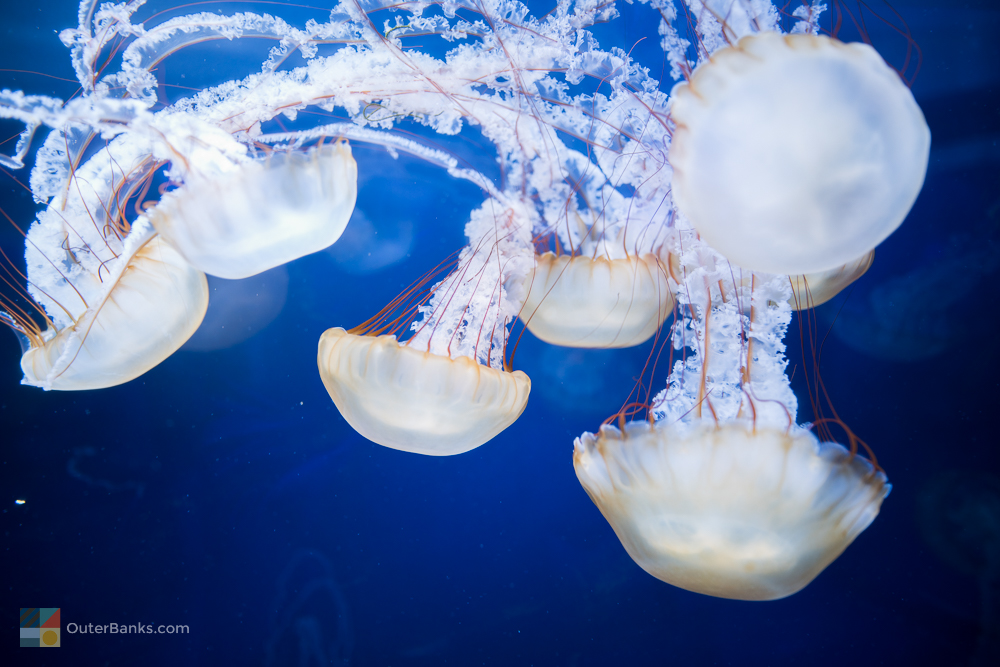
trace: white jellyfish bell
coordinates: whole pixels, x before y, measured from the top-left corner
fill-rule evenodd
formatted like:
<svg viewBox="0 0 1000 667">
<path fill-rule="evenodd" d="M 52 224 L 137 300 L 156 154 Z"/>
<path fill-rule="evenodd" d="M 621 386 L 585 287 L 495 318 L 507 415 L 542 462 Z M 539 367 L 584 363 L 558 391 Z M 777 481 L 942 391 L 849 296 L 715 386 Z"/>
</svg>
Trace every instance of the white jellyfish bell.
<svg viewBox="0 0 1000 667">
<path fill-rule="evenodd" d="M 29 340 L 25 335 L 26 347 L 20 364 L 25 377 L 21 383 L 49 390 L 89 390 L 119 385 L 140 376 L 170 356 L 197 330 L 207 310 L 208 288 L 205 275 L 192 267 L 171 247 L 153 233 L 147 221 L 134 226 L 119 257 L 108 265 L 108 271 L 101 277 L 90 275 L 76 278 L 90 280 L 97 297 L 67 326 L 48 329 Z M 82 292 L 86 286 L 77 285 Z"/>
<path fill-rule="evenodd" d="M 653 336 L 674 308 L 668 263 L 653 253 L 614 259 L 561 255 L 547 252 L 536 257 L 536 268 L 528 280 L 528 291 L 521 314 L 529 330 L 541 340 L 556 345 L 587 348 L 618 348 L 639 345 Z"/>
<path fill-rule="evenodd" d="M 872 250 L 901 224 L 921 189 L 929 158 L 930 132 L 909 89 L 871 46 L 807 34 L 760 33 L 743 37 L 736 46 L 721 49 L 695 70 L 689 81 L 674 87 L 671 114 L 676 126 L 669 154 L 677 206 L 707 243 L 741 267 L 762 272 L 794 275 L 827 271 L 856 260 Z"/>
<path fill-rule="evenodd" d="M 348 142 L 340 141 L 315 147 L 306 152 L 275 151 L 262 160 L 241 164 L 235 170 L 207 179 L 194 181 L 165 196 L 159 204 L 147 212 L 158 232 L 194 266 L 208 274 L 229 279 L 246 278 L 330 246 L 341 236 L 352 214 L 357 196 L 357 167 Z"/>
<path fill-rule="evenodd" d="M 374 336 L 350 334 L 340 327 L 325 331 L 319 342 L 318 364 L 322 380 L 339 411 L 356 431 L 373 442 L 395 449 L 428 455 L 443 456 L 463 453 L 484 444 L 512 424 L 525 409 L 530 389 L 529 377 L 521 371 L 508 372 L 484 366 L 465 356 L 453 358 L 401 345 L 393 335 Z"/>
<path fill-rule="evenodd" d="M 773 600 L 789 596 L 806 586 L 872 522 L 891 488 L 884 474 L 836 443 L 820 443 L 810 432 L 796 428 L 790 432 L 767 428 L 754 428 L 753 423 L 701 424 L 690 428 L 631 421 L 624 431 L 605 425 L 597 435 L 587 433 L 575 441 L 574 466 L 580 482 L 610 524 L 632 558 L 647 572 L 672 585 L 702 594 L 741 600 Z"/>
<path fill-rule="evenodd" d="M 506 362 L 507 324 L 518 313 L 519 301 L 508 294 L 507 286 L 529 269 L 532 256 L 530 227 L 524 221 L 530 209 L 519 200 L 489 200 L 472 214 L 466 229 L 470 242 L 460 254 L 455 269 L 428 291 L 427 284 L 439 274 L 437 268 L 428 273 L 367 322 L 349 332 L 337 327 L 327 330 L 319 340 L 318 367 L 324 385 L 344 419 L 359 433 L 377 444 L 402 451 L 437 456 L 461 454 L 486 443 L 516 421 L 525 409 L 532 384 L 523 371 L 510 371 Z M 408 328 L 414 333 L 404 341 L 396 339 Z"/>
<path fill-rule="evenodd" d="M 874 249 L 853 261 L 830 270 L 809 274 L 788 276 L 793 293 L 790 302 L 794 310 L 803 310 L 818 306 L 830 300 L 857 280 L 868 271 L 874 260 Z"/>
</svg>

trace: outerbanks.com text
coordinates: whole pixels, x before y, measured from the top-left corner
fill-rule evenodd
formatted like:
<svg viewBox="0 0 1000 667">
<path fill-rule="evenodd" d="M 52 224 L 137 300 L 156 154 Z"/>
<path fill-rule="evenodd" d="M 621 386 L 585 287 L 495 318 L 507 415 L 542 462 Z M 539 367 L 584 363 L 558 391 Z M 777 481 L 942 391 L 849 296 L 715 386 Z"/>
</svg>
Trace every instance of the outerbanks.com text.
<svg viewBox="0 0 1000 667">
<path fill-rule="evenodd" d="M 104 624 L 95 624 L 89 623 L 85 625 L 71 622 L 66 625 L 65 631 L 69 634 L 189 634 L 189 625 L 158 625 L 154 628 L 153 624 L 131 624 L 127 625 L 114 623 Z"/>
</svg>

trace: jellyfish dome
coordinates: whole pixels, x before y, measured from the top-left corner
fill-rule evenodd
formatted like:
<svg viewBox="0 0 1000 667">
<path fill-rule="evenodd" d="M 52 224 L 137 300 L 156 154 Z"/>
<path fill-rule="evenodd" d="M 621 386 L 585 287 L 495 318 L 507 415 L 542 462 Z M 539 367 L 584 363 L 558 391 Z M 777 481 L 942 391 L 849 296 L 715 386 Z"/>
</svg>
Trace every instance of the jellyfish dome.
<svg viewBox="0 0 1000 667">
<path fill-rule="evenodd" d="M 830 300 L 865 274 L 871 266 L 874 260 L 874 249 L 855 260 L 833 269 L 811 274 L 788 276 L 794 293 L 790 302 L 794 310 L 803 310 L 818 306 Z"/>
<path fill-rule="evenodd" d="M 122 253 L 102 282 L 96 276 L 90 277 L 98 295 L 74 321 L 61 327 L 53 324 L 35 344 L 30 344 L 22 357 L 23 384 L 36 386 L 48 390 L 82 390 L 103 388 L 122 384 L 143 374 L 171 355 L 196 331 L 206 313 L 208 302 L 208 285 L 204 274 L 190 266 L 177 252 L 152 232 L 147 223 L 133 228 Z"/>
<path fill-rule="evenodd" d="M 453 269 L 430 289 L 426 285 L 439 274 L 432 270 L 365 323 L 348 332 L 338 327 L 327 330 L 320 339 L 318 358 L 320 376 L 339 411 L 354 429 L 377 444 L 408 452 L 439 456 L 459 454 L 483 445 L 513 423 L 525 409 L 532 383 L 523 371 L 509 371 L 507 359 L 508 322 L 516 317 L 521 302 L 507 287 L 519 288 L 519 277 L 529 269 L 532 259 L 530 224 L 532 210 L 525 202 L 504 197 L 489 200 L 473 212 L 465 229 L 470 241 L 455 261 Z"/>
<path fill-rule="evenodd" d="M 674 87 L 671 114 L 677 126 L 669 152 L 677 205 L 705 241 L 737 265 L 756 271 L 783 274 L 805 274 L 830 270 L 861 257 L 890 235 L 903 221 L 921 189 L 929 159 L 930 133 L 923 116 L 907 86 L 870 46 L 809 34 L 770 33 L 745 35 L 736 46 L 720 49 L 696 69 L 690 80 Z"/>
<path fill-rule="evenodd" d="M 157 231 L 195 267 L 211 275 L 229 279 L 246 278 L 330 246 L 341 236 L 353 212 L 357 195 L 357 166 L 347 141 L 325 144 L 306 151 L 275 151 L 263 159 L 238 165 L 230 172 L 208 179 L 194 180 L 165 198 L 148 213 Z"/>
<path fill-rule="evenodd" d="M 339 411 L 356 431 L 370 440 L 390 448 L 428 455 L 443 456 L 463 453 L 486 443 L 514 422 L 525 409 L 530 389 L 529 377 L 521 371 L 507 372 L 484 366 L 465 356 L 453 358 L 401 345 L 392 334 L 378 337 L 351 334 L 340 328 L 331 328 L 320 338 L 318 360 L 322 380 Z"/>
<path fill-rule="evenodd" d="M 652 337 L 673 310 L 674 304 L 669 283 L 670 278 L 668 265 L 656 253 L 615 259 L 560 255 L 548 252 L 538 256 L 521 315 L 530 331 L 543 341 L 556 345 L 590 348 L 618 348 L 638 345 Z"/>
<path fill-rule="evenodd" d="M 719 597 L 744 600 L 776 600 L 792 594 L 806 586 L 872 522 L 891 487 L 881 472 L 836 443 L 820 443 L 809 431 L 756 428 L 749 422 L 686 429 L 631 421 L 624 431 L 605 425 L 597 435 L 587 433 L 575 441 L 574 464 L 578 478 L 634 560 L 652 576 L 687 590 Z"/>
</svg>

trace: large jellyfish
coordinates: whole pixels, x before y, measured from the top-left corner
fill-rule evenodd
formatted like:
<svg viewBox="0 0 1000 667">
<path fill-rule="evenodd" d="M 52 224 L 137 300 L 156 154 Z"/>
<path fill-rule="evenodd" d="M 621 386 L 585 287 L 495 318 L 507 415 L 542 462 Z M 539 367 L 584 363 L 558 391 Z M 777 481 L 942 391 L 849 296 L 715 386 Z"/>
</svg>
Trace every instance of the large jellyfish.
<svg viewBox="0 0 1000 667">
<path fill-rule="evenodd" d="M 930 147 L 930 134 L 921 112 L 905 84 L 870 46 L 809 34 L 783 35 L 771 31 L 744 35 L 736 45 L 718 50 L 673 92 L 672 116 L 677 126 L 670 152 L 678 207 L 708 243 L 738 265 L 751 270 L 790 274 L 826 271 L 861 258 L 902 224 L 924 182 Z"/>
<path fill-rule="evenodd" d="M 665 140 L 667 128 L 654 114 L 647 114 L 643 124 L 638 123 L 633 112 L 622 116 L 638 127 L 625 129 L 609 143 L 624 143 L 621 153 L 596 146 L 597 163 L 586 163 L 584 156 L 569 151 L 563 167 L 576 190 L 562 193 L 567 199 L 557 217 L 547 210 L 545 225 L 536 230 L 541 241 L 555 249 L 536 255 L 534 270 L 524 280 L 524 300 L 520 316 L 529 330 L 544 342 L 563 346 L 589 348 L 615 348 L 635 346 L 651 338 L 673 311 L 676 257 L 670 252 L 669 235 L 673 213 L 665 204 L 669 189 L 668 171 L 656 142 Z M 627 198 L 613 185 L 625 182 L 633 189 Z M 573 197 L 579 197 L 586 205 L 577 207 Z M 665 100 L 656 97 L 654 104 L 661 105 Z"/>
<path fill-rule="evenodd" d="M 702 422 L 689 430 L 644 422 L 629 422 L 624 431 L 605 425 L 597 436 L 586 434 L 578 442 L 573 461 L 585 489 L 607 518 L 630 555 L 645 571 L 675 586 L 710 595 L 747 600 L 777 599 L 799 591 L 830 563 L 871 523 L 889 489 L 884 475 L 837 443 L 820 443 L 810 432 L 757 428 L 750 421 L 719 426 Z"/>
</svg>

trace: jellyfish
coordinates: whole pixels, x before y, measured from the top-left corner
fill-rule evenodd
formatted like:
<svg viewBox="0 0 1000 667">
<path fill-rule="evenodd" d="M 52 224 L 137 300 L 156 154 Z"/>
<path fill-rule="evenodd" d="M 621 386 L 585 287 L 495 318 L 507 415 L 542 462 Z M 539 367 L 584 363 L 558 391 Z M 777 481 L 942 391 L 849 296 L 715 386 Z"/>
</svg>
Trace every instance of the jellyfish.
<svg viewBox="0 0 1000 667">
<path fill-rule="evenodd" d="M 118 260 L 118 266 L 110 269 L 105 290 L 73 322 L 61 327 L 34 332 L 22 357 L 23 383 L 49 390 L 82 390 L 103 388 L 122 384 L 142 375 L 176 351 L 197 329 L 207 309 L 208 289 L 205 275 L 189 265 L 172 248 L 155 236 Z M 129 240 L 136 240 L 134 231 Z"/>
<path fill-rule="evenodd" d="M 807 274 L 789 275 L 787 279 L 792 289 L 791 295 L 788 300 L 793 310 L 800 311 L 811 309 L 826 303 L 835 297 L 865 274 L 874 262 L 874 249 L 853 261 L 830 270 Z M 736 268 L 744 287 L 751 288 L 755 273 Z"/>
<path fill-rule="evenodd" d="M 347 141 L 339 141 L 332 144 L 322 144 L 303 152 L 274 151 L 257 160 L 239 165 L 231 171 L 214 177 L 191 180 L 184 187 L 164 197 L 148 214 L 159 235 L 194 266 L 210 275 L 230 279 L 246 278 L 330 246 L 341 236 L 352 214 L 357 196 L 357 166 Z"/>
<path fill-rule="evenodd" d="M 119 385 L 142 375 L 175 352 L 198 328 L 206 312 L 208 297 L 207 278 L 158 236 L 146 216 L 125 217 L 126 206 L 147 187 L 155 162 L 123 141 L 113 141 L 95 152 L 90 148 L 95 135 L 69 128 L 50 134 L 36 160 L 31 182 L 36 198 L 50 200 L 26 234 L 25 255 L 27 286 L 19 295 L 33 305 L 25 308 L 11 301 L 4 319 L 21 338 L 23 383 L 49 390 L 90 390 Z M 91 152 L 84 165 L 72 165 Z"/>
<path fill-rule="evenodd" d="M 927 483 L 919 496 L 917 506 L 917 518 L 924 540 L 938 557 L 953 568 L 976 579 L 980 589 L 981 606 L 980 623 L 981 629 L 975 653 L 970 663 L 975 666 L 995 664 L 1000 654 L 1000 601 L 997 594 L 1000 589 L 1000 479 L 990 473 L 979 471 L 947 470 L 938 474 Z"/>
<path fill-rule="evenodd" d="M 185 351 L 209 352 L 233 347 L 251 338 L 278 318 L 284 307 L 288 296 L 290 278 L 286 267 L 282 266 L 257 275 L 251 279 L 232 281 L 209 276 L 210 303 L 204 319 L 196 332 L 181 349 Z"/>
<path fill-rule="evenodd" d="M 874 261 L 874 249 L 853 261 L 830 270 L 809 274 L 789 276 L 793 292 L 791 303 L 795 310 L 802 310 L 815 307 L 828 302 L 866 273 Z"/>
<path fill-rule="evenodd" d="M 483 445 L 513 423 L 525 409 L 530 391 L 530 378 L 520 370 L 509 371 L 506 365 L 507 320 L 515 316 L 519 301 L 512 301 L 504 286 L 511 268 L 530 261 L 530 227 L 518 216 L 521 206 L 490 202 L 474 212 L 468 230 L 471 242 L 459 257 L 455 270 L 433 288 L 412 325 L 404 307 L 401 324 L 411 326 L 412 335 L 400 343 L 394 333 L 373 335 L 388 328 L 398 332 L 399 322 L 387 327 L 397 301 L 353 333 L 337 327 L 325 331 L 319 342 L 318 362 L 321 378 L 341 414 L 356 431 L 375 443 L 402 451 L 439 456 L 460 454 Z M 485 301 L 478 291 L 484 286 L 490 288 Z M 500 222 L 493 219 L 498 207 Z"/>
<path fill-rule="evenodd" d="M 884 475 L 837 443 L 819 442 L 811 432 L 754 427 L 752 423 L 700 424 L 688 429 L 639 421 L 627 423 L 624 431 L 605 425 L 597 435 L 585 434 L 575 442 L 574 465 L 580 482 L 615 531 L 630 556 L 648 573 L 666 582 L 696 593 L 741 600 L 775 600 L 803 589 L 873 521 L 890 488 Z"/>
<path fill-rule="evenodd" d="M 671 114 L 677 126 L 670 150 L 677 207 L 711 246 L 738 265 L 754 271 L 791 274 L 824 272 L 857 260 L 890 235 L 904 220 L 922 186 L 929 157 L 930 134 L 922 114 L 907 86 L 870 46 L 812 34 L 761 33 L 744 35 L 736 45 L 718 50 L 687 81 L 674 87 Z"/>
<path fill-rule="evenodd" d="M 281 569 L 276 581 L 276 592 L 271 607 L 270 630 L 264 646 L 264 664 L 270 667 L 293 665 L 321 664 L 343 666 L 350 664 L 354 641 L 354 632 L 348 600 L 336 578 L 333 563 L 322 553 L 315 550 L 297 550 Z"/>
<path fill-rule="evenodd" d="M 536 255 L 534 269 L 525 279 L 524 291 L 526 295 L 520 317 L 531 332 L 545 342 L 556 345 L 586 348 L 619 348 L 639 345 L 652 337 L 673 312 L 674 258 L 669 250 L 673 211 L 664 205 L 669 192 L 669 175 L 663 153 L 642 141 L 627 142 L 623 154 L 595 148 L 598 158 L 593 164 L 584 155 L 567 150 L 564 167 L 575 185 L 558 212 L 549 211 L 537 232 L 536 244 L 553 248 Z M 663 140 L 663 128 L 649 122 L 643 129 L 653 139 Z M 611 184 L 629 179 L 633 190 L 628 198 Z"/>
<path fill-rule="evenodd" d="M 430 455 L 450 455 L 463 453 L 488 442 L 515 421 L 525 409 L 530 389 L 530 379 L 521 371 L 508 372 L 483 366 L 466 356 L 452 358 L 400 344 L 393 335 L 371 336 L 350 334 L 341 328 L 331 328 L 324 333 L 319 342 L 319 367 L 324 384 L 341 413 L 356 431 L 373 442 L 395 449 Z"/>
<path fill-rule="evenodd" d="M 672 210 L 663 206 L 670 186 L 664 156 L 637 142 L 638 146 L 629 146 L 626 156 L 600 159 L 593 165 L 584 156 L 568 152 L 565 169 L 573 176 L 575 195 L 584 205 L 577 205 L 571 194 L 558 217 L 550 215 L 538 230 L 536 244 L 551 248 L 536 255 L 533 271 L 525 278 L 523 307 L 520 316 L 527 329 L 543 341 L 555 345 L 586 348 L 618 348 L 636 346 L 650 339 L 674 311 L 675 258 L 669 250 Z M 645 176 L 628 197 L 609 185 L 633 170 Z M 655 137 L 659 134 L 647 126 L 646 130 Z M 630 165 L 629 171 L 620 167 L 622 163 Z"/>
<path fill-rule="evenodd" d="M 669 283 L 669 270 L 661 258 L 652 254 L 613 259 L 558 255 L 548 252 L 538 257 L 522 313 L 528 329 L 540 339 L 551 344 L 587 348 L 617 348 L 638 345 L 651 338 L 673 311 L 674 305 Z"/>
</svg>

